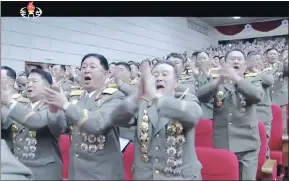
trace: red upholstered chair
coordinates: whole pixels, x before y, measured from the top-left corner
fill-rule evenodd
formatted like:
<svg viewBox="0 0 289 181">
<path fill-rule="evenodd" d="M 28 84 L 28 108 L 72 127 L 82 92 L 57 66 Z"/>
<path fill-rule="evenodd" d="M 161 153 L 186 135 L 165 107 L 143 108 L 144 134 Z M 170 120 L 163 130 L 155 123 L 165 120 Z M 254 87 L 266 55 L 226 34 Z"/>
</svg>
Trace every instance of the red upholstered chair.
<svg viewBox="0 0 289 181">
<path fill-rule="evenodd" d="M 68 178 L 68 174 L 69 160 L 69 156 L 70 140 L 70 136 L 67 134 L 61 134 L 59 138 L 59 145 L 62 158 L 62 163 L 63 161 L 62 168 L 62 176 L 63 180 L 67 180 Z"/>
<path fill-rule="evenodd" d="M 208 147 L 212 148 L 213 146 L 213 124 L 212 120 L 208 119 L 201 119 L 196 126 L 195 131 L 195 146 L 198 147 Z"/>
<path fill-rule="evenodd" d="M 123 160 L 125 176 L 125 180 L 132 180 L 132 168 L 134 160 L 134 143 L 131 142 L 127 147 L 124 152 L 123 155 Z"/>
<path fill-rule="evenodd" d="M 238 160 L 235 154 L 227 150 L 201 147 L 196 147 L 196 151 L 198 158 L 201 163 L 203 167 L 201 171 L 203 181 L 204 180 L 239 180 L 239 167 Z"/>
<path fill-rule="evenodd" d="M 271 107 L 272 109 L 273 118 L 271 126 L 271 131 L 269 143 L 270 153 L 270 157 L 275 160 L 276 160 L 278 165 L 282 165 L 283 164 L 282 151 L 282 133 L 283 135 L 282 111 L 281 107 L 278 105 L 273 104 Z"/>
<path fill-rule="evenodd" d="M 258 123 L 260 139 L 261 143 L 258 160 L 258 166 L 256 178 L 258 180 L 273 180 L 277 179 L 277 165 L 276 160 L 266 159 L 266 150 L 267 152 L 266 143 L 267 141 L 266 128 L 263 122 L 261 121 L 258 122 Z"/>
</svg>

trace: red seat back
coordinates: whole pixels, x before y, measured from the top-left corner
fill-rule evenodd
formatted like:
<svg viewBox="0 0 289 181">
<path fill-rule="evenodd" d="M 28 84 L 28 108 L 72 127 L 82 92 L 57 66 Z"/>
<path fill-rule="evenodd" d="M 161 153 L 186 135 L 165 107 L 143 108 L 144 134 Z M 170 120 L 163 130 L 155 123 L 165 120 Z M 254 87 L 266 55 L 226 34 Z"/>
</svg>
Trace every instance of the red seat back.
<svg viewBox="0 0 289 181">
<path fill-rule="evenodd" d="M 227 150 L 219 149 L 196 147 L 196 151 L 198 158 L 202 165 L 202 180 L 239 180 L 239 167 L 238 160 L 235 154 Z"/>
<path fill-rule="evenodd" d="M 273 118 L 271 128 L 271 132 L 270 136 L 269 145 L 270 150 L 280 150 L 281 152 L 282 146 L 282 135 L 283 131 L 282 116 L 282 110 L 280 106 L 278 105 L 272 104 L 271 108 L 272 110 Z"/>
<path fill-rule="evenodd" d="M 266 145 L 267 143 L 267 139 L 266 128 L 263 122 L 261 121 L 259 121 L 258 124 L 260 139 L 261 144 L 259 153 L 258 158 L 258 164 L 257 175 L 257 179 L 261 179 L 262 177 L 262 173 L 261 169 L 263 165 L 266 161 L 266 157 L 267 149 Z"/>
<path fill-rule="evenodd" d="M 132 168 L 134 160 L 134 143 L 130 143 L 125 150 L 123 154 L 123 160 L 125 176 L 125 180 L 132 180 Z"/>
<path fill-rule="evenodd" d="M 195 146 L 198 147 L 208 147 L 212 148 L 213 146 L 213 124 L 212 120 L 208 119 L 201 119 L 196 126 L 195 133 Z"/>
<path fill-rule="evenodd" d="M 63 161 L 62 168 L 62 177 L 65 179 L 69 178 L 68 177 L 69 160 L 69 156 L 70 140 L 70 136 L 66 134 L 62 134 L 61 136 L 60 134 L 59 141 L 59 145 L 62 158 L 62 163 Z"/>
</svg>

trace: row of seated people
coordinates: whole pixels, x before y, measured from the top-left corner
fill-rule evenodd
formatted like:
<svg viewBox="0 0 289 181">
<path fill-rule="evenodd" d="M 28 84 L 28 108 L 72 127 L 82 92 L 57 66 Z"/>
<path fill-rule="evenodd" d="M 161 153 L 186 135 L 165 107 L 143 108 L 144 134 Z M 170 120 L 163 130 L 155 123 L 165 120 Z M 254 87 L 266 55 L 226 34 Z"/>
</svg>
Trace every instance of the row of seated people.
<svg viewBox="0 0 289 181">
<path fill-rule="evenodd" d="M 258 168 L 256 178 L 256 180 L 275 180 L 288 179 L 288 141 L 289 129 L 287 129 L 287 134 L 282 133 L 283 128 L 282 123 L 282 111 L 279 105 L 271 105 L 273 116 L 270 140 L 268 144 L 270 151 L 270 155 L 268 159 L 266 144 L 267 140 L 265 124 L 259 120 L 259 132 L 261 143 L 258 161 Z M 227 150 L 217 149 L 213 149 L 213 124 L 211 119 L 201 119 L 196 127 L 196 136 L 195 143 L 197 156 L 203 167 L 201 172 L 203 180 L 239 180 L 239 167 L 238 160 L 235 154 Z M 63 162 L 63 178 L 65 181 L 68 176 L 69 155 L 70 139 L 68 135 L 64 134 L 60 136 L 60 144 Z M 125 176 L 126 180 L 132 180 L 132 167 L 134 159 L 134 143 L 130 143 L 125 150 L 123 154 Z M 287 106 L 287 112 L 288 110 L 288 104 Z"/>
</svg>

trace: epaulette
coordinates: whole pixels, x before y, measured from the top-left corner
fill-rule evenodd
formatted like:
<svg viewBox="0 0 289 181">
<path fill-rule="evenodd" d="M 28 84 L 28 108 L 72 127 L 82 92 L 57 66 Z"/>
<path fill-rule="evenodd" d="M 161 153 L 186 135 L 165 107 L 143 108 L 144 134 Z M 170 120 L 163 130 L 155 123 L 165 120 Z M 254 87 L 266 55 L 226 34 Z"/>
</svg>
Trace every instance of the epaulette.
<svg viewBox="0 0 289 181">
<path fill-rule="evenodd" d="M 131 80 L 130 83 L 130 85 L 134 85 L 138 82 L 135 80 Z"/>
<path fill-rule="evenodd" d="M 245 77 L 254 77 L 258 75 L 258 73 L 249 73 L 245 74 Z"/>
<path fill-rule="evenodd" d="M 12 99 L 18 99 L 21 95 L 17 93 L 16 93 L 12 95 Z"/>
<path fill-rule="evenodd" d="M 76 91 L 72 91 L 70 94 L 70 96 L 79 96 L 85 91 L 83 90 L 74 90 Z"/>
<path fill-rule="evenodd" d="M 219 74 L 211 74 L 212 78 L 216 78 L 219 77 Z"/>
<path fill-rule="evenodd" d="M 263 68 L 262 72 L 267 72 L 272 70 L 272 68 L 270 67 L 268 67 L 264 69 Z"/>
<path fill-rule="evenodd" d="M 111 95 L 118 91 L 118 89 L 116 88 L 107 88 L 101 93 L 106 94 L 111 94 Z"/>
<path fill-rule="evenodd" d="M 117 88 L 117 84 L 111 83 L 113 84 L 108 84 L 108 86 L 106 87 L 111 88 Z"/>
<path fill-rule="evenodd" d="M 19 97 L 15 99 L 17 102 L 26 103 L 30 103 L 31 102 L 30 99 L 20 96 L 21 97 Z"/>
</svg>

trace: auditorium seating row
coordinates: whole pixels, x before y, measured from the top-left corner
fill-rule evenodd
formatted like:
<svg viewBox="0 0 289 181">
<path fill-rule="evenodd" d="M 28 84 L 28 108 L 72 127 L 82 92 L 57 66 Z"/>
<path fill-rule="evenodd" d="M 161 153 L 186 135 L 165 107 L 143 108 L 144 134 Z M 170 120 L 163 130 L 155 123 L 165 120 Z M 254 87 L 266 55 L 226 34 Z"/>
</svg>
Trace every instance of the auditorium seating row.
<svg viewBox="0 0 289 181">
<path fill-rule="evenodd" d="M 203 180 L 239 180 L 239 167 L 238 160 L 235 154 L 227 150 L 217 149 L 213 149 L 213 124 L 212 120 L 206 119 L 201 119 L 196 127 L 196 138 L 195 143 L 197 156 L 203 167 L 201 172 L 202 174 Z M 261 143 L 258 162 L 258 168 L 256 178 L 258 180 L 276 180 L 283 179 L 282 177 L 288 178 L 288 134 L 283 134 L 282 121 L 282 109 L 277 105 L 272 105 L 273 120 L 272 121 L 271 134 L 269 142 L 270 154 L 270 158 L 266 158 L 266 141 L 267 139 L 265 126 L 261 120 L 258 124 Z M 69 156 L 70 138 L 68 135 L 60 135 L 60 145 L 63 163 L 63 180 L 67 180 L 68 174 Z M 125 177 L 126 180 L 132 180 L 132 174 L 131 172 L 134 159 L 134 144 L 130 143 L 123 154 Z M 287 112 L 288 110 L 288 104 L 287 106 Z"/>
</svg>

